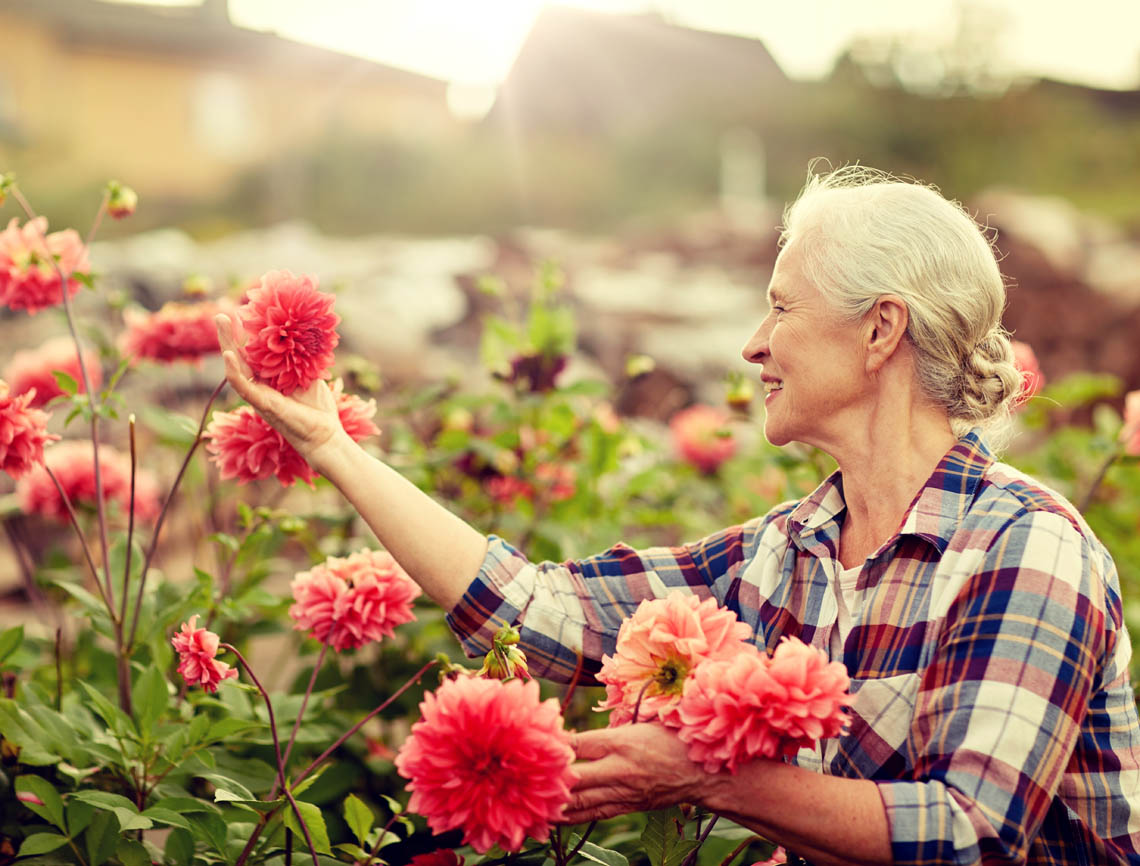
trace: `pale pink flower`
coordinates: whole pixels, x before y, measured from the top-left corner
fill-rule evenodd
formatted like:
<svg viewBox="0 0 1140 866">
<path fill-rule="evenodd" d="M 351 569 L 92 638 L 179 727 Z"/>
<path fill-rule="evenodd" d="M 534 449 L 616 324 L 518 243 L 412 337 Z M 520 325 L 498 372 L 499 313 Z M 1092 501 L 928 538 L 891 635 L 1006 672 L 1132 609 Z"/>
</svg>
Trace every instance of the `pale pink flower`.
<svg viewBox="0 0 1140 866">
<path fill-rule="evenodd" d="M 548 839 L 552 823 L 559 821 L 571 796 L 573 754 L 556 699 L 541 701 L 536 681 L 486 679 L 477 677 L 460 677 L 445 681 L 435 692 L 426 694 L 420 706 L 420 717 L 395 759 L 397 772 L 409 781 L 410 810 L 424 816 L 435 834 L 462 827 L 463 841 L 482 854 L 496 844 L 508 852 L 519 851 L 528 836 L 542 843 Z"/>
<path fill-rule="evenodd" d="M 597 679 L 606 685 L 606 699 L 596 709 L 611 710 L 609 725 L 613 726 L 632 721 L 635 705 L 639 722 L 659 719 L 667 724 L 681 698 L 686 680 L 697 666 L 710 660 L 731 658 L 739 654 L 758 651 L 748 640 L 752 632 L 731 610 L 719 608 L 714 598 L 700 600 L 694 595 L 675 590 L 664 598 L 642 601 L 636 611 L 621 624 L 614 654 L 605 656 Z"/>
<path fill-rule="evenodd" d="M 334 296 L 317 290 L 317 279 L 307 276 L 296 277 L 287 270 L 266 272 L 258 286 L 247 292 L 247 301 L 239 310 L 249 340 L 244 347 L 246 359 L 255 377 L 284 394 L 306 389 L 312 382 L 325 377 L 334 359 L 334 350 L 340 340 L 336 330 L 341 318 L 333 312 Z"/>
<path fill-rule="evenodd" d="M 93 449 L 89 441 L 67 440 L 45 450 L 43 465 L 50 469 L 76 510 L 82 507 L 97 508 Z M 36 514 L 64 523 L 69 521 L 66 505 L 44 467 L 36 467 L 17 483 L 17 490 L 22 510 L 28 514 Z M 130 500 L 130 457 L 108 445 L 100 445 L 99 456 L 105 501 L 116 505 L 125 516 Z M 160 509 L 158 485 L 151 473 L 140 467 L 136 467 L 135 492 L 135 517 L 148 522 L 156 517 Z"/>
<path fill-rule="evenodd" d="M 1022 377 L 1022 388 L 1020 393 L 1013 404 L 1014 408 L 1018 408 L 1027 402 L 1040 391 L 1046 381 L 1040 367 L 1034 351 L 1029 344 L 1018 340 L 1012 340 L 1012 344 L 1014 356 L 1014 362 Z"/>
<path fill-rule="evenodd" d="M 700 665 L 687 685 L 676 714 L 678 737 L 688 744 L 688 757 L 709 772 L 736 771 L 737 767 L 757 757 L 772 758 L 795 754 L 799 749 L 840 733 L 848 717 L 843 705 L 849 703 L 847 671 L 840 662 L 829 662 L 824 654 L 794 638 L 784 638 L 770 659 L 767 655 L 742 653 L 734 658 Z"/>
<path fill-rule="evenodd" d="M 210 458 L 219 468 L 221 479 L 236 479 L 241 484 L 274 476 L 285 486 L 291 486 L 299 479 L 312 486 L 317 474 L 294 447 L 249 406 L 243 406 L 231 412 L 215 412 L 204 433 Z"/>
<path fill-rule="evenodd" d="M 17 351 L 4 369 L 4 377 L 8 382 L 13 394 L 22 394 L 34 389 L 35 393 L 30 406 L 42 407 L 56 397 L 65 393 L 59 386 L 52 371 L 66 372 L 77 384 L 77 393 L 86 393 L 74 341 L 69 337 L 62 336 L 49 339 L 36 349 Z M 98 389 L 102 383 L 102 372 L 97 352 L 88 349 L 83 356 L 88 375 L 94 388 Z"/>
<path fill-rule="evenodd" d="M 61 437 L 47 432 L 48 414 L 32 406 L 35 392 L 11 395 L 8 383 L 0 378 L 0 470 L 17 479 L 26 475 L 35 467 L 44 462 L 44 445 Z"/>
<path fill-rule="evenodd" d="M 1123 447 L 1124 453 L 1133 456 L 1140 456 L 1140 390 L 1130 391 L 1125 397 L 1124 406 L 1123 426 L 1120 435 L 1120 441 L 1124 443 Z"/>
<path fill-rule="evenodd" d="M 213 693 L 217 691 L 218 684 L 224 680 L 238 677 L 238 671 L 226 663 L 216 659 L 219 647 L 219 639 L 218 635 L 204 628 L 196 628 L 196 622 L 199 615 L 195 614 L 181 626 L 181 632 L 175 634 L 171 641 L 172 645 L 179 654 L 180 662 L 177 670 L 184 678 L 189 685 L 201 685 L 205 691 Z"/>
<path fill-rule="evenodd" d="M 232 305 L 224 302 L 204 301 L 196 303 L 168 302 L 157 311 L 147 312 L 136 309 L 127 309 L 123 315 L 127 327 L 120 339 L 120 347 L 123 354 L 132 359 L 146 359 L 167 364 L 186 361 L 200 363 L 203 358 L 220 352 L 214 315 L 232 310 Z"/>
<path fill-rule="evenodd" d="M 339 420 L 344 430 L 353 440 L 358 442 L 365 438 L 381 434 L 380 428 L 371 420 L 378 410 L 374 398 L 366 401 L 357 395 L 344 393 L 344 387 L 342 378 L 338 378 L 331 383 L 331 388 L 337 407 Z"/>
<path fill-rule="evenodd" d="M 52 260 L 57 260 L 62 271 L 69 276 L 67 281 L 68 297 L 74 296 L 80 288 L 80 281 L 71 275 L 88 273 L 90 269 L 85 248 L 77 233 L 71 229 L 47 234 L 47 220 L 43 217 L 37 217 L 19 228 L 17 218 L 12 218 L 7 227 L 0 235 L 0 303 L 14 310 L 22 309 L 33 315 L 42 309 L 61 304 L 63 300 L 60 279 Z"/>
<path fill-rule="evenodd" d="M 711 474 L 726 460 L 735 455 L 736 441 L 728 427 L 729 415 L 722 409 L 705 405 L 694 405 L 673 415 L 670 421 L 670 428 L 675 446 L 680 456 L 704 473 Z"/>
<path fill-rule="evenodd" d="M 344 558 L 331 557 L 323 564 L 296 575 L 291 585 L 295 602 L 289 612 L 297 630 L 308 630 L 313 638 L 329 645 L 336 651 L 354 649 L 393 634 L 395 627 L 413 620 L 412 602 L 422 592 L 388 552 L 363 550 Z"/>
</svg>

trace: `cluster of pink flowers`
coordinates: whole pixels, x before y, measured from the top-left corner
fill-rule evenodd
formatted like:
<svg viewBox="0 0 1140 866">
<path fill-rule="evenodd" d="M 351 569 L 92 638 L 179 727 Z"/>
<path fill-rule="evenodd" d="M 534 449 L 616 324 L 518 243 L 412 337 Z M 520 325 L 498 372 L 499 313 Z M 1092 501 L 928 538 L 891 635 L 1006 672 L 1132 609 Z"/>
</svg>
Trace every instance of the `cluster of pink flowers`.
<svg viewBox="0 0 1140 866">
<path fill-rule="evenodd" d="M 484 486 L 487 493 L 493 500 L 504 505 L 510 505 L 518 498 L 549 503 L 556 503 L 573 497 L 577 488 L 577 474 L 573 466 L 548 462 L 538 464 L 535 468 L 533 483 L 513 475 L 495 475 L 486 479 Z"/>
<path fill-rule="evenodd" d="M 1045 379 L 1034 351 L 1030 345 L 1022 341 L 1013 340 L 1014 363 L 1022 375 L 1022 389 L 1014 404 L 1015 409 L 1022 406 L 1038 393 L 1045 383 Z"/>
<path fill-rule="evenodd" d="M 1120 440 L 1123 444 L 1124 453 L 1133 456 L 1140 456 L 1140 390 L 1135 390 L 1125 395 L 1123 425 L 1120 435 Z"/>
<path fill-rule="evenodd" d="M 11 395 L 8 383 L 0 378 L 0 470 L 19 480 L 45 461 L 44 447 L 48 442 L 61 438 L 47 431 L 48 414 L 32 405 L 35 395 L 35 391 Z"/>
<path fill-rule="evenodd" d="M 91 442 L 68 440 L 49 448 L 44 453 L 44 466 L 50 469 L 74 507 L 96 505 L 96 490 L 94 470 L 94 454 Z M 36 514 L 61 522 L 69 521 L 66 505 L 44 467 L 37 466 L 19 481 L 17 490 L 22 510 L 28 514 Z M 100 469 L 106 501 L 118 504 L 123 513 L 127 513 L 130 501 L 130 457 L 106 444 L 99 447 Z M 158 485 L 151 473 L 136 467 L 134 506 L 136 519 L 148 521 L 156 517 L 160 509 Z"/>
<path fill-rule="evenodd" d="M 548 839 L 552 824 L 561 818 L 572 793 L 574 753 L 556 700 L 540 700 L 538 683 L 516 679 L 504 681 L 462 676 L 444 682 L 434 693 L 428 693 L 420 705 L 420 717 L 395 759 L 397 771 L 409 781 L 409 809 L 423 816 L 436 834 L 462 827 L 465 842 L 482 854 L 496 844 L 508 852 L 520 850 L 528 836 L 543 842 Z"/>
<path fill-rule="evenodd" d="M 145 312 L 130 308 L 123 313 L 126 329 L 121 338 L 120 347 L 124 355 L 133 359 L 146 359 L 167 364 L 186 361 L 199 362 L 207 356 L 219 353 L 220 349 L 214 316 L 231 308 L 225 302 L 203 301 L 196 303 L 169 302 L 155 312 Z"/>
<path fill-rule="evenodd" d="M 8 382 L 13 394 L 22 394 L 35 390 L 30 406 L 41 407 L 63 393 L 52 371 L 67 373 L 77 384 L 79 393 L 85 393 L 78 355 L 74 342 L 70 337 L 62 336 L 49 339 L 36 349 L 17 351 L 4 369 L 4 377 Z M 82 356 L 93 388 L 98 389 L 102 383 L 102 374 L 98 354 L 92 350 L 86 350 Z"/>
<path fill-rule="evenodd" d="M 311 637 L 330 646 L 337 652 L 356 648 L 393 634 L 394 627 L 413 620 L 412 603 L 421 590 L 387 552 L 364 550 L 344 558 L 330 557 L 323 564 L 296 575 L 292 583 L 294 602 L 289 611 L 297 630 L 308 631 Z"/>
<path fill-rule="evenodd" d="M 675 592 L 662 599 L 644 601 L 621 627 L 614 656 L 605 656 L 598 679 L 606 684 L 607 697 L 597 709 L 611 711 L 610 725 L 632 722 L 636 706 L 638 721 L 657 720 L 673 729 L 688 746 L 688 756 L 710 772 L 735 771 L 740 765 L 758 757 L 773 758 L 791 754 L 823 738 L 838 735 L 846 723 L 849 679 L 843 664 L 828 661 L 824 654 L 795 638 L 784 638 L 770 658 L 749 641 L 750 630 L 730 610 L 718 608 L 715 601 Z"/>
<path fill-rule="evenodd" d="M 216 660 L 219 644 L 218 635 L 204 628 L 195 627 L 199 615 L 192 615 L 188 622 L 182 624 L 181 631 L 172 638 L 171 643 L 179 655 L 179 665 L 177 669 L 189 685 L 200 685 L 208 692 L 215 693 L 220 682 L 238 676 L 238 672 L 227 663 Z"/>
<path fill-rule="evenodd" d="M 258 285 L 247 292 L 247 301 L 239 311 L 249 339 L 244 348 L 245 357 L 256 379 L 287 395 L 306 388 L 317 379 L 324 378 L 334 359 L 334 350 L 340 339 L 335 329 L 341 318 L 333 312 L 334 296 L 317 290 L 317 280 L 309 276 L 296 277 L 287 270 L 267 272 Z"/>
<path fill-rule="evenodd" d="M 275 476 L 282 485 L 289 486 L 300 480 L 312 486 L 317 474 L 295 448 L 251 407 L 243 406 L 231 412 L 215 412 L 203 434 L 210 459 L 219 467 L 221 479 L 235 479 L 242 484 Z M 344 393 L 342 381 L 338 379 L 332 385 L 341 424 L 354 442 L 380 433 L 372 419 L 376 412 L 375 400 L 365 401 L 358 396 Z"/>
<path fill-rule="evenodd" d="M 19 227 L 17 218 L 12 219 L 5 230 L 0 233 L 0 303 L 14 310 L 24 310 L 33 315 L 40 310 L 61 304 L 63 300 L 61 281 L 53 262 L 57 262 L 64 274 L 68 275 L 67 285 L 68 297 L 74 296 L 80 288 L 80 281 L 70 275 L 86 273 L 90 270 L 86 249 L 77 233 L 71 229 L 47 234 L 47 218 L 37 217 Z"/>
<path fill-rule="evenodd" d="M 720 408 L 699 404 L 677 412 L 670 420 L 670 428 L 675 447 L 680 456 L 702 472 L 708 474 L 715 472 L 721 464 L 736 453 L 736 441 L 728 426 L 729 414 Z"/>
</svg>

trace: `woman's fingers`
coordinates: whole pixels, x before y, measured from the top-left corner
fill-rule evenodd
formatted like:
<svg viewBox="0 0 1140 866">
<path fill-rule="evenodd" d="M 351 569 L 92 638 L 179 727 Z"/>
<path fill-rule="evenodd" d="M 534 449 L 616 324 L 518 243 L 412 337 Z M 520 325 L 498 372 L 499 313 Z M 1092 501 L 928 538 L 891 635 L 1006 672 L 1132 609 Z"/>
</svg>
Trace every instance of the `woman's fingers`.
<svg viewBox="0 0 1140 866">
<path fill-rule="evenodd" d="M 220 313 L 214 317 L 220 345 L 223 355 L 227 352 L 232 352 L 236 357 L 239 371 L 247 378 L 252 378 L 252 371 L 245 361 L 238 342 L 239 331 L 235 326 L 233 317 L 226 313 Z"/>
</svg>

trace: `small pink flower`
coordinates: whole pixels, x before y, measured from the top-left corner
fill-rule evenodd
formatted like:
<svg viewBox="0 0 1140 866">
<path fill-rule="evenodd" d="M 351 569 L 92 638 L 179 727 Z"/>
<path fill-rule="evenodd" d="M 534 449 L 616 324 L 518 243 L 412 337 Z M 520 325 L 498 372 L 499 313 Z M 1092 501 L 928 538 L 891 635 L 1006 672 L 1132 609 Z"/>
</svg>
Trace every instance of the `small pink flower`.
<svg viewBox="0 0 1140 866">
<path fill-rule="evenodd" d="M 343 379 L 338 378 L 331 383 L 331 390 L 336 402 L 340 422 L 344 430 L 353 440 L 358 442 L 365 438 L 380 435 L 380 429 L 372 420 L 377 410 L 376 402 L 373 398 L 366 401 L 357 395 L 343 393 Z"/>
<path fill-rule="evenodd" d="M 420 717 L 395 759 L 398 773 L 409 781 L 410 810 L 424 816 L 435 834 L 462 827 L 464 842 L 482 854 L 496 844 L 509 853 L 520 850 L 528 836 L 545 843 L 552 825 L 560 819 L 571 796 L 573 752 L 556 699 L 541 701 L 536 681 L 504 681 L 474 677 L 461 677 L 446 681 L 433 693 L 427 693 L 420 705 Z"/>
<path fill-rule="evenodd" d="M 439 849 L 429 853 L 417 855 L 411 858 L 410 862 L 411 866 L 464 866 L 464 858 L 457 855 L 452 849 Z"/>
<path fill-rule="evenodd" d="M 729 416 L 724 410 L 706 405 L 694 405 L 673 415 L 670 421 L 670 428 L 675 446 L 679 454 L 703 473 L 712 474 L 726 460 L 734 455 L 737 443 L 728 427 Z"/>
<path fill-rule="evenodd" d="M 1140 456 L 1140 390 L 1134 390 L 1125 395 L 1123 425 L 1120 435 L 1120 441 L 1124 443 L 1123 449 L 1125 454 L 1133 456 Z"/>
<path fill-rule="evenodd" d="M 45 458 L 44 445 L 61 437 L 48 432 L 46 427 L 49 415 L 31 405 L 35 395 L 34 391 L 12 396 L 7 383 L 0 378 L 0 470 L 17 479 L 26 475 L 35 467 L 43 464 Z"/>
<path fill-rule="evenodd" d="M 1018 408 L 1026 403 L 1039 392 L 1044 385 L 1046 380 L 1041 370 L 1034 351 L 1029 344 L 1018 340 L 1013 340 L 1014 364 L 1022 374 L 1022 390 L 1014 402 L 1013 407 Z"/>
<path fill-rule="evenodd" d="M 80 288 L 80 281 L 70 275 L 90 272 L 87 253 L 77 233 L 71 229 L 47 234 L 47 219 L 38 216 L 19 229 L 17 218 L 12 218 L 7 227 L 0 235 L 0 303 L 14 310 L 22 309 L 33 315 L 42 309 L 61 304 L 63 299 L 60 279 L 52 260 L 57 261 L 64 274 L 69 275 L 67 283 L 68 297 L 74 296 Z"/>
<path fill-rule="evenodd" d="M 180 663 L 177 669 L 189 685 L 200 685 L 208 692 L 216 692 L 219 683 L 227 679 L 237 677 L 239 672 L 226 663 L 216 660 L 219 646 L 219 639 L 218 635 L 204 628 L 196 628 L 197 615 L 193 615 L 188 622 L 182 624 L 180 633 L 175 634 L 171 641 L 180 658 Z"/>
<path fill-rule="evenodd" d="M 534 489 L 532 485 L 518 477 L 506 475 L 496 475 L 488 478 L 484 483 L 484 487 L 489 497 L 496 502 L 502 505 L 511 505 L 519 498 L 530 500 L 534 498 Z"/>
<path fill-rule="evenodd" d="M 214 316 L 231 309 L 231 305 L 219 302 L 204 301 L 197 303 L 168 302 L 156 312 L 145 312 L 130 308 L 123 313 L 127 329 L 119 340 L 122 354 L 133 359 L 146 359 L 167 364 L 186 361 L 198 363 L 206 356 L 218 354 L 220 350 Z"/>
<path fill-rule="evenodd" d="M 86 393 L 74 341 L 69 337 L 56 337 L 46 341 L 36 349 L 17 351 L 4 369 L 4 377 L 9 383 L 13 394 L 22 394 L 34 389 L 35 393 L 30 406 L 42 407 L 56 397 L 65 394 L 58 384 L 52 371 L 66 372 L 77 384 L 77 393 Z M 83 356 L 88 375 L 94 388 L 98 389 L 102 383 L 102 374 L 98 354 L 88 349 Z"/>
<path fill-rule="evenodd" d="M 559 502 L 573 497 L 576 491 L 577 474 L 573 466 L 547 462 L 536 465 L 534 475 L 536 484 L 542 498 L 549 502 Z"/>
<path fill-rule="evenodd" d="M 274 476 L 285 486 L 292 486 L 298 479 L 312 486 L 317 474 L 289 442 L 249 406 L 242 406 L 232 412 L 215 412 L 204 433 L 210 458 L 218 467 L 222 479 L 236 479 L 241 484 Z"/>
<path fill-rule="evenodd" d="M 764 861 L 758 861 L 752 866 L 780 866 L 787 863 L 788 859 L 786 850 L 781 846 L 775 849 L 769 859 Z"/>
<path fill-rule="evenodd" d="M 69 439 L 47 449 L 44 455 L 44 465 L 52 471 L 74 508 L 96 508 L 96 488 L 94 470 L 94 453 L 90 442 Z M 43 467 L 36 467 L 18 483 L 17 490 L 22 510 L 28 514 L 35 514 L 64 523 L 70 522 L 66 506 L 55 485 Z M 105 501 L 115 503 L 125 515 L 130 503 L 130 457 L 107 444 L 98 449 Z M 151 473 L 140 467 L 136 467 L 135 492 L 135 517 L 148 522 L 156 517 L 160 509 L 158 485 Z"/>
<path fill-rule="evenodd" d="M 738 766 L 756 757 L 773 758 L 791 755 L 825 737 L 836 736 L 846 724 L 849 678 L 841 662 L 829 662 L 823 654 L 795 638 L 784 638 L 771 658 L 761 654 L 745 654 L 700 665 L 687 686 L 676 715 L 679 737 L 688 744 L 688 757 L 711 773 L 726 770 L 734 774 Z"/>
<path fill-rule="evenodd" d="M 686 680 L 695 668 L 710 660 L 731 658 L 741 653 L 757 653 L 755 647 L 747 641 L 752 632 L 732 611 L 718 607 L 715 599 L 700 600 L 694 595 L 675 590 L 664 598 L 642 601 L 636 611 L 621 624 L 614 654 L 604 656 L 598 680 L 606 684 L 607 697 L 596 709 L 612 711 L 609 724 L 613 726 L 631 721 L 635 705 L 639 722 L 659 719 L 667 724 L 681 699 Z"/>
<path fill-rule="evenodd" d="M 324 564 L 296 575 L 292 583 L 294 602 L 289 611 L 297 630 L 308 630 L 313 638 L 329 645 L 336 651 L 355 649 L 393 634 L 396 626 L 413 620 L 412 603 L 421 590 L 387 552 L 364 550 L 345 558 L 329 557 Z"/>
<path fill-rule="evenodd" d="M 28 804 L 42 806 L 47 805 L 38 796 L 30 792 L 16 792 L 16 798 L 17 800 Z"/>
<path fill-rule="evenodd" d="M 247 302 L 239 309 L 245 329 L 250 338 L 245 347 L 245 357 L 255 377 L 284 394 L 306 389 L 312 382 L 324 377 L 334 358 L 334 350 L 340 340 L 336 330 L 341 318 L 333 312 L 334 296 L 317 290 L 317 279 L 308 276 L 296 277 L 288 271 L 271 271 L 263 276 L 259 285 L 247 292 Z"/>
</svg>

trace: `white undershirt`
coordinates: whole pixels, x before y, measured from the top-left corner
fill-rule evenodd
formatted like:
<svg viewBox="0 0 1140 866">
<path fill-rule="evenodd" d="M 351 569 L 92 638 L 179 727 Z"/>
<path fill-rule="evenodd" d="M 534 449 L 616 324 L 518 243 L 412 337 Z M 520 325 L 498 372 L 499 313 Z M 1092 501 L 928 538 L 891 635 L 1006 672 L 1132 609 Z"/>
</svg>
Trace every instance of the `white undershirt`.
<svg viewBox="0 0 1140 866">
<path fill-rule="evenodd" d="M 837 620 L 830 639 L 831 660 L 842 662 L 844 645 L 853 625 L 853 619 L 861 606 L 860 593 L 855 589 L 863 564 L 851 568 L 838 570 L 835 583 L 835 595 L 837 603 Z M 820 742 L 819 756 L 824 767 L 830 765 L 838 750 L 838 738 L 830 738 Z"/>
</svg>

